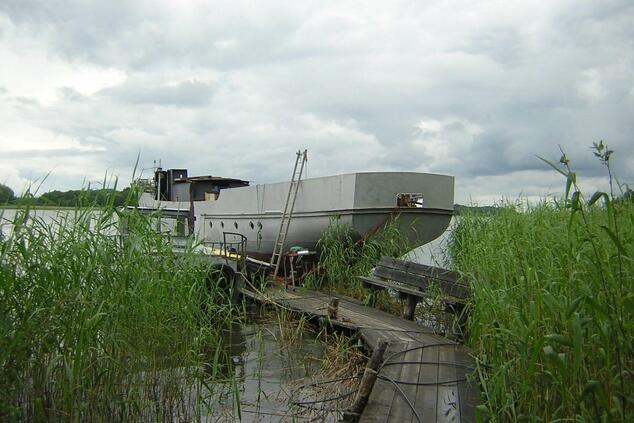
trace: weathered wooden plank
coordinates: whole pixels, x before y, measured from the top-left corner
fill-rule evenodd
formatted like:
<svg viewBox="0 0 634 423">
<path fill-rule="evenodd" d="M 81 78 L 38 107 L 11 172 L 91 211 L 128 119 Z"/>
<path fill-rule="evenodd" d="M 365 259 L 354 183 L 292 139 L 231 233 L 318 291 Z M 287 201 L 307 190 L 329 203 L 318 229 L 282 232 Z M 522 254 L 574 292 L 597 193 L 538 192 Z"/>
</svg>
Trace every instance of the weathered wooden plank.
<svg viewBox="0 0 634 423">
<path fill-rule="evenodd" d="M 362 413 L 360 418 L 359 423 L 385 423 L 388 417 L 391 403 L 394 398 L 394 389 L 389 382 L 382 380 L 377 380 L 372 392 L 368 403 Z"/>
<path fill-rule="evenodd" d="M 380 330 L 368 329 L 359 331 L 359 336 L 365 344 L 369 349 L 374 350 L 378 345 L 381 340 L 388 340 L 385 338 Z"/>
<path fill-rule="evenodd" d="M 390 411 L 396 398 L 396 394 L 394 386 L 389 382 L 382 379 L 378 379 L 370 396 L 369 401 L 360 418 L 360 423 L 380 423 L 390 422 L 389 417 Z M 396 380 L 400 375 L 401 369 L 396 366 L 388 366 L 380 370 L 380 374 Z M 385 355 L 386 359 L 402 348 L 407 343 L 393 343 L 389 345 Z"/>
<path fill-rule="evenodd" d="M 343 421 L 357 421 L 361 413 L 367 404 L 370 395 L 378 375 L 379 366 L 381 366 L 384 360 L 384 356 L 388 343 L 385 341 L 380 341 L 376 348 L 374 350 L 371 357 L 366 366 L 353 403 L 343 414 Z"/>
<path fill-rule="evenodd" d="M 474 408 L 478 400 L 478 388 L 456 380 L 464 379 L 465 367 L 473 365 L 467 348 L 432 333 L 430 329 L 381 311 L 364 306 L 357 301 L 348 301 L 345 297 L 330 295 L 309 290 L 288 290 L 271 288 L 262 293 L 244 292 L 248 296 L 260 302 L 275 302 L 295 311 L 319 317 L 327 316 L 328 304 L 333 297 L 339 298 L 337 318 L 330 321 L 355 330 L 370 349 L 374 349 L 381 339 L 389 342 L 386 358 L 407 346 L 430 345 L 394 358 L 396 360 L 418 362 L 418 364 L 407 364 L 387 366 L 380 370 L 395 380 L 408 381 L 417 381 L 417 385 L 401 386 L 424 422 L 470 422 L 474 420 Z M 391 383 L 379 379 L 374 386 L 367 405 L 361 416 L 362 422 L 419 422 L 413 412 Z"/>
<path fill-rule="evenodd" d="M 415 295 L 421 297 L 428 297 L 429 295 L 419 289 L 402 285 L 398 285 L 391 281 L 386 280 L 371 276 L 360 276 L 359 279 L 365 284 L 369 284 L 380 287 L 384 289 L 392 289 L 408 294 Z"/>
<path fill-rule="evenodd" d="M 430 294 L 428 292 L 412 287 L 405 286 L 394 282 L 381 279 L 371 276 L 360 276 L 359 279 L 365 284 L 376 286 L 385 289 L 392 289 L 407 295 L 413 295 L 422 298 L 429 298 Z M 456 311 L 461 310 L 466 302 L 466 299 L 445 295 L 443 301 L 448 304 L 449 311 Z"/>
<path fill-rule="evenodd" d="M 439 352 L 437 347 L 426 347 L 422 349 L 422 356 L 421 361 L 429 364 L 421 364 L 420 367 L 418 381 L 419 385 L 418 387 L 415 406 L 420 413 L 423 422 L 435 422 L 437 417 L 438 375 L 438 367 L 437 365 Z M 412 418 L 411 423 L 418 423 L 414 416 Z M 434 345 L 432 344 L 424 344 L 427 345 Z"/>
<path fill-rule="evenodd" d="M 460 401 L 457 377 L 455 357 L 455 346 L 438 346 L 439 354 L 438 377 L 438 392 L 437 409 L 438 423 L 461 423 L 460 406 Z"/>
<path fill-rule="evenodd" d="M 397 389 L 396 395 L 390 411 L 389 421 L 398 422 L 405 422 L 413 419 L 417 422 L 419 417 L 421 417 L 420 413 L 415 407 L 418 386 L 413 384 L 418 383 L 422 350 L 419 343 L 412 342 L 407 344 L 403 350 L 406 352 L 390 357 L 391 363 L 402 362 L 402 364 L 393 366 L 401 368 L 400 376 L 395 381 L 400 389 Z M 398 382 L 406 382 L 402 384 Z"/>
<path fill-rule="evenodd" d="M 379 265 L 382 266 L 404 271 L 408 273 L 412 273 L 430 277 L 435 279 L 439 279 L 454 283 L 454 282 L 463 283 L 463 276 L 457 272 L 433 266 L 430 266 L 418 263 L 396 259 L 391 257 L 383 256 L 380 260 Z"/>
<path fill-rule="evenodd" d="M 455 281 L 448 281 L 431 277 L 407 272 L 402 270 L 382 266 L 378 266 L 373 270 L 373 275 L 385 279 L 399 282 L 413 286 L 423 290 L 427 289 L 431 284 L 436 284 L 443 294 L 449 295 L 454 297 L 466 299 L 470 296 L 470 290 L 467 286 Z"/>
<path fill-rule="evenodd" d="M 419 276 L 423 279 L 439 281 L 441 288 L 454 285 L 462 287 L 466 290 L 466 297 L 470 292 L 470 286 L 467 280 L 460 273 L 438 267 L 430 266 L 418 263 L 406 261 L 384 256 L 379 262 L 377 269 L 380 267 L 387 268 L 413 275 Z"/>
<path fill-rule="evenodd" d="M 460 366 L 456 368 L 458 378 L 466 381 L 458 384 L 458 390 L 460 401 L 460 410 L 461 422 L 466 423 L 473 423 L 476 421 L 475 414 L 475 408 L 480 402 L 479 388 L 473 382 L 469 380 L 471 374 L 475 371 L 472 357 L 465 353 L 464 349 L 456 350 L 455 360 Z"/>
<path fill-rule="evenodd" d="M 346 303 L 345 304 L 345 309 L 358 316 L 364 316 L 369 324 L 368 326 L 376 327 L 380 327 L 396 331 L 417 333 L 432 334 L 434 333 L 432 329 L 418 324 L 414 322 L 405 320 L 399 317 L 381 310 L 375 309 L 369 307 L 353 304 Z M 367 326 L 360 324 L 358 326 L 362 329 Z"/>
</svg>

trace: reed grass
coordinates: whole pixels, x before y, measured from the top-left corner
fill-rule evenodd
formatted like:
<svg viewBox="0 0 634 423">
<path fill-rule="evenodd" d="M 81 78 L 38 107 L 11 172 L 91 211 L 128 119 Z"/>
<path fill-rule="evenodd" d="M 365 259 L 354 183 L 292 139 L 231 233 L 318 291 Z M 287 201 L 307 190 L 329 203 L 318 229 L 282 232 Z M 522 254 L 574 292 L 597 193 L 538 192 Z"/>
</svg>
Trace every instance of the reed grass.
<svg viewBox="0 0 634 423">
<path fill-rule="evenodd" d="M 481 411 L 487 411 L 491 421 L 634 421 L 633 377 L 634 351 L 633 345 L 634 279 L 634 204 L 628 201 L 619 201 L 613 193 L 597 193 L 587 200 L 582 195 L 568 161 L 563 154 L 560 166 L 554 166 L 566 179 L 565 199 L 535 204 L 507 204 L 494 214 L 467 213 L 459 219 L 450 244 L 450 251 L 455 267 L 467 275 L 473 287 L 472 310 L 468 325 L 469 339 L 477 360 L 477 375 L 482 391 Z M 606 166 L 612 183 L 608 149 L 595 144 L 595 152 Z"/>
<path fill-rule="evenodd" d="M 204 354 L 217 343 L 219 321 L 231 320 L 232 310 L 223 297 L 225 291 L 211 281 L 207 285 L 199 281 L 209 280 L 209 267 L 187 247 L 183 254 L 175 255 L 164 235 L 156 233 L 152 220 L 131 210 L 116 209 L 111 200 L 106 206 L 82 207 L 59 213 L 52 223 L 34 215 L 28 207 L 18 210 L 10 223 L 11 231 L 0 238 L 0 421 L 169 421 L 195 418 L 199 412 L 198 395 L 203 388 L 202 381 L 211 370 L 203 366 Z M 118 236 L 118 225 L 124 219 L 127 223 L 128 237 Z"/>
<path fill-rule="evenodd" d="M 319 262 L 319 272 L 312 274 L 305 280 L 306 284 L 324 290 L 344 294 L 355 298 L 362 299 L 368 294 L 356 277 L 369 274 L 372 269 L 382 256 L 399 257 L 408 252 L 411 248 L 406 238 L 400 232 L 398 224 L 398 215 L 385 224 L 377 233 L 364 239 L 355 241 L 353 237 L 353 232 L 350 226 L 342 223 L 338 218 L 331 219 L 329 226 L 323 231 L 318 245 L 320 253 Z M 380 295 L 376 305 L 390 307 L 391 301 L 387 295 Z"/>
</svg>

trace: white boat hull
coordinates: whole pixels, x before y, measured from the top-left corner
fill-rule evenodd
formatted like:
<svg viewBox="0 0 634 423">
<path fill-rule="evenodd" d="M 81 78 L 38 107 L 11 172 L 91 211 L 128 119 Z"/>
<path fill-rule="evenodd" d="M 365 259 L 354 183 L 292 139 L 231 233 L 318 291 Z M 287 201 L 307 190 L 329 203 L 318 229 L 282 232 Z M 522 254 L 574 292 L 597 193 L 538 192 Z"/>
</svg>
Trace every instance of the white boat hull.
<svg viewBox="0 0 634 423">
<path fill-rule="evenodd" d="M 351 226 L 353 239 L 358 239 L 383 224 L 391 217 L 398 216 L 398 225 L 413 247 L 424 244 L 441 235 L 449 224 L 453 211 L 453 199 L 454 181 L 452 176 L 403 172 L 378 172 L 374 173 L 359 173 L 301 180 L 294 210 L 285 244 L 286 248 L 297 245 L 310 249 L 315 249 L 323 231 L 333 218 L 339 218 L 341 223 Z M 247 240 L 246 246 L 248 254 L 264 257 L 272 253 L 290 183 L 285 182 L 227 189 L 222 190 L 218 199 L 214 201 L 196 201 L 192 203 L 153 200 L 147 196 L 141 199 L 140 206 L 157 209 L 179 210 L 185 217 L 193 204 L 195 219 L 194 231 L 197 237 L 207 242 L 223 242 L 223 233 L 234 232 L 245 236 Z M 398 208 L 396 198 L 399 193 L 422 193 L 423 202 L 422 207 Z"/>
</svg>

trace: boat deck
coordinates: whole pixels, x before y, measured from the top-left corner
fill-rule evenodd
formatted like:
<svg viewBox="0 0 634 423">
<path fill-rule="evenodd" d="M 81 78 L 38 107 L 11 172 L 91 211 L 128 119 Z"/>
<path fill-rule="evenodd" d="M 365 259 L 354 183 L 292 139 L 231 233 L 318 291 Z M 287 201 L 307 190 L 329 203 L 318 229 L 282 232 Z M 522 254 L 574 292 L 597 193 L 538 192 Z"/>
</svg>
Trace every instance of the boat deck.
<svg viewBox="0 0 634 423">
<path fill-rule="evenodd" d="M 373 350 L 382 339 L 388 342 L 388 347 L 369 400 L 360 417 L 360 422 L 475 422 L 475 406 L 478 402 L 478 388 L 467 382 L 467 375 L 473 367 L 473 361 L 467 348 L 453 341 L 435 334 L 428 328 L 379 310 L 365 306 L 356 300 L 339 295 L 331 295 L 303 288 L 285 289 L 281 287 L 269 287 L 264 292 L 243 288 L 242 292 L 246 296 L 261 303 L 272 303 L 319 318 L 327 318 L 329 301 L 333 298 L 339 298 L 337 319 L 329 319 L 334 326 L 356 331 L 369 348 Z"/>
</svg>

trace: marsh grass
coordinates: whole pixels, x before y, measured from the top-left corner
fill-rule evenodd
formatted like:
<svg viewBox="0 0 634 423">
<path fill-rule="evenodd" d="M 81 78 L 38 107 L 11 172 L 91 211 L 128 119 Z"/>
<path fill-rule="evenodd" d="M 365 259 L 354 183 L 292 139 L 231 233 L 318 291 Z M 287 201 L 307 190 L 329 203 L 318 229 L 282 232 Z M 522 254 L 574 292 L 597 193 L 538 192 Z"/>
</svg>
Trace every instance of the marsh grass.
<svg viewBox="0 0 634 423">
<path fill-rule="evenodd" d="M 309 275 L 305 280 L 306 284 L 326 291 L 339 293 L 362 300 L 366 298 L 368 293 L 358 280 L 356 276 L 369 274 L 382 256 L 399 257 L 412 249 L 406 238 L 399 232 L 397 216 L 388 222 L 375 234 L 365 239 L 357 241 L 353 240 L 351 227 L 341 223 L 339 219 L 332 219 L 328 227 L 323 232 L 319 242 L 320 257 L 319 262 L 319 272 Z M 390 311 L 396 311 L 401 306 L 385 292 L 379 294 L 377 298 L 377 307 Z"/>
<path fill-rule="evenodd" d="M 311 421 L 335 421 L 340 419 L 343 412 L 353 403 L 360 379 L 368 359 L 357 344 L 357 340 L 339 332 L 330 332 L 325 325 L 317 335 L 317 339 L 323 344 L 324 348 L 320 372 L 307 379 L 296 381 L 296 387 L 293 394 L 296 414 L 303 419 Z"/>
<path fill-rule="evenodd" d="M 170 244 L 163 235 L 156 233 L 152 219 L 130 210 L 115 209 L 112 198 L 105 206 L 91 207 L 86 205 L 59 213 L 52 222 L 33 215 L 28 207 L 17 211 L 10 224 L 10 232 L 0 238 L 0 420 L 55 421 L 164 421 L 195 418 L 199 412 L 198 398 L 202 388 L 201 381 L 216 370 L 203 367 L 203 351 L 218 343 L 217 325 L 220 320 L 231 319 L 232 312 L 219 286 L 199 282 L 208 278 L 210 268 L 187 247 L 183 254 L 175 255 Z M 118 236 L 118 223 L 126 219 L 128 236 Z"/>
<path fill-rule="evenodd" d="M 577 185 L 576 178 L 564 154 L 560 166 L 553 166 L 566 177 L 566 194 L 563 200 L 542 202 L 536 205 L 508 204 L 493 215 L 467 213 L 459 220 L 450 244 L 450 252 L 456 267 L 470 278 L 474 296 L 468 328 L 469 344 L 473 347 L 477 362 L 477 374 L 483 395 L 482 411 L 487 411 L 492 421 L 633 421 L 633 350 L 634 275 L 634 205 L 627 201 L 618 201 L 613 193 L 598 193 L 585 201 Z M 609 170 L 609 150 L 595 144 L 595 151 Z"/>
<path fill-rule="evenodd" d="M 339 332 L 330 332 L 326 330 L 322 330 L 317 337 L 324 343 L 325 347 L 322 369 L 325 373 L 329 374 L 334 378 L 357 375 L 362 373 L 368 358 L 358 346 L 357 339 Z"/>
</svg>

